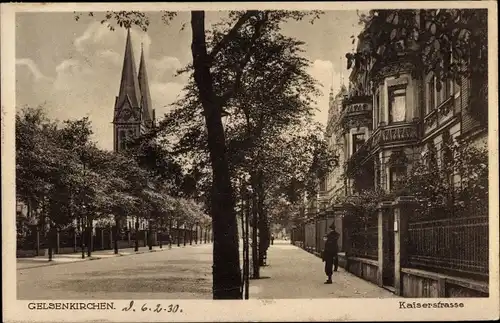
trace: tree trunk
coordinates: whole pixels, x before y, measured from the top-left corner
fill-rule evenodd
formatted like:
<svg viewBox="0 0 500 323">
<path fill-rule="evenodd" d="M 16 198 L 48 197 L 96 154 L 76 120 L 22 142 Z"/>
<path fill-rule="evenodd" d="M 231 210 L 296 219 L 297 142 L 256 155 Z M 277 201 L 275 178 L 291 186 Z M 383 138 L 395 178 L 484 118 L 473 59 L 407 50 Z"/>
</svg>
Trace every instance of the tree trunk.
<svg viewBox="0 0 500 323">
<path fill-rule="evenodd" d="M 85 233 L 86 231 L 85 226 L 84 217 L 81 215 L 79 219 L 80 221 L 80 238 L 81 254 L 82 252 L 81 257 L 83 259 L 85 259 Z"/>
<path fill-rule="evenodd" d="M 199 97 L 203 107 L 208 136 L 208 146 L 210 154 L 213 176 L 211 203 L 212 224 L 214 241 L 213 252 L 213 299 L 241 299 L 241 276 L 239 258 L 238 237 L 236 215 L 234 208 L 234 199 L 231 186 L 224 131 L 222 122 L 221 109 L 213 89 L 213 82 L 210 70 L 210 59 L 207 53 L 205 34 L 205 11 L 192 11 L 191 16 L 192 38 L 192 51 L 194 71 L 194 77 L 199 93 Z"/>
<path fill-rule="evenodd" d="M 139 221 L 138 217 L 136 217 L 135 226 L 135 244 L 134 251 L 137 252 L 138 252 L 139 248 Z"/>
<path fill-rule="evenodd" d="M 177 220 L 176 226 L 176 230 L 177 246 L 180 247 L 180 228 L 179 223 Z"/>
<path fill-rule="evenodd" d="M 169 246 L 171 249 L 172 245 L 172 241 L 173 237 L 172 230 L 172 218 L 170 218 L 169 223 L 169 233 L 168 231 L 169 237 Z"/>
<path fill-rule="evenodd" d="M 185 226 L 184 224 L 183 233 L 183 246 L 186 246 L 187 234 L 186 224 Z"/>
<path fill-rule="evenodd" d="M 263 180 L 262 171 L 259 171 L 257 181 L 257 191 L 256 189 L 257 197 L 257 208 L 258 216 L 259 238 L 259 266 L 265 266 L 265 259 L 267 251 L 269 239 L 267 224 L 267 217 L 265 213 L 264 206 L 264 201 Z"/>
<path fill-rule="evenodd" d="M 149 220 L 148 227 L 148 235 L 147 240 L 148 238 L 148 246 L 149 250 L 152 250 L 153 244 L 153 232 L 151 222 L 151 220 Z"/>
<path fill-rule="evenodd" d="M 119 231 L 120 233 L 119 224 L 119 219 L 116 215 L 115 218 L 115 226 L 113 227 L 113 231 L 114 241 L 113 239 L 114 245 L 114 254 L 118 254 L 118 249 Z"/>
<path fill-rule="evenodd" d="M 193 243 L 193 228 L 191 225 L 190 230 L 190 245 L 194 244 Z"/>
<path fill-rule="evenodd" d="M 250 208 L 250 202 L 249 197 L 247 194 L 245 197 L 245 228 L 244 243 L 246 247 L 245 250 L 245 258 L 244 256 L 245 261 L 244 266 L 246 274 L 245 277 L 245 299 L 249 299 L 249 270 L 250 272 L 249 263 L 249 230 Z"/>
<path fill-rule="evenodd" d="M 91 257 L 92 252 L 93 248 L 93 224 L 92 217 L 88 217 L 87 220 L 88 224 L 87 225 L 88 235 L 87 252 L 87 256 L 90 257 Z"/>
<path fill-rule="evenodd" d="M 252 194 L 252 256 L 253 278 L 258 280 L 260 277 L 259 254 L 258 246 L 258 218 L 257 197 L 255 191 Z"/>
</svg>

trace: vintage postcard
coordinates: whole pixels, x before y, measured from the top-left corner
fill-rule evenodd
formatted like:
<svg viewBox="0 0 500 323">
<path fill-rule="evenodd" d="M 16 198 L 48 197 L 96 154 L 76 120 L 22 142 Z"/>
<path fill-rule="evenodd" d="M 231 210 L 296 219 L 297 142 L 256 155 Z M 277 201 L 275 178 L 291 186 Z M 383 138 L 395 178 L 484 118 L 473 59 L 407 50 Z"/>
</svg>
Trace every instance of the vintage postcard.
<svg viewBox="0 0 500 323">
<path fill-rule="evenodd" d="M 431 321 L 499 319 L 499 312 L 497 3 L 492 1 L 380 2 L 161 3 L 1 4 L 2 238 L 3 317 L 6 322 L 115 321 L 119 322 L 320 321 Z"/>
</svg>

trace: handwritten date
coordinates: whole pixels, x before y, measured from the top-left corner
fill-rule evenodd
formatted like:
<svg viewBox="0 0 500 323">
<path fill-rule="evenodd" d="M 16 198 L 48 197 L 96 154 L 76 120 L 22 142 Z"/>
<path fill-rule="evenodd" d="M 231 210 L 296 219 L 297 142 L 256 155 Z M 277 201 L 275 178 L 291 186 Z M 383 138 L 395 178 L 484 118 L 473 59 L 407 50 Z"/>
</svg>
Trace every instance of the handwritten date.
<svg viewBox="0 0 500 323">
<path fill-rule="evenodd" d="M 145 303 L 141 305 L 136 305 L 134 301 L 131 301 L 128 306 L 122 308 L 122 311 L 129 312 L 134 312 L 139 311 L 143 312 L 166 313 L 182 313 L 183 311 L 179 306 L 178 304 L 170 304 L 166 305 L 160 304 L 149 304 Z"/>
</svg>

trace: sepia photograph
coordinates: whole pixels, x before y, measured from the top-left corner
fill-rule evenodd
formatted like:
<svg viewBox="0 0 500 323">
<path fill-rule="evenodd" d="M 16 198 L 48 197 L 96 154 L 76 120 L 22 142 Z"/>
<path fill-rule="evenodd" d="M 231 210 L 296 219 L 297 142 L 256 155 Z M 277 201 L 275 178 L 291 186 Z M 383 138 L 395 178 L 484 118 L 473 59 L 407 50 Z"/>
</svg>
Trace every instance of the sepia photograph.
<svg viewBox="0 0 500 323">
<path fill-rule="evenodd" d="M 279 306 L 288 311 L 305 300 L 304 320 L 356 319 L 362 304 L 372 304 L 371 314 L 390 308 L 408 320 L 428 319 L 445 312 L 479 311 L 481 302 L 496 305 L 477 317 L 498 318 L 498 204 L 498 161 L 497 60 L 496 5 L 485 1 L 470 7 L 439 3 L 434 6 L 330 3 L 330 7 L 269 3 L 191 8 L 186 3 L 164 9 L 122 5 L 70 6 L 2 5 L 2 129 L 2 188 L 3 263 L 9 263 L 9 272 L 3 269 L 3 281 L 10 280 L 9 297 L 27 321 L 54 320 L 73 314 L 113 321 L 112 311 L 129 321 L 151 314 L 151 320 L 180 320 L 187 320 L 203 307 L 209 317 L 195 316 L 206 321 L 237 320 L 216 310 L 233 306 L 212 300 L 241 301 L 233 307 L 271 304 L 265 317 L 262 312 L 255 320 L 280 320 Z M 252 320 L 253 311 L 247 308 L 239 320 Z M 391 319 L 389 313 L 377 315 L 370 320 Z M 330 308 L 315 316 L 314 306 Z"/>
</svg>

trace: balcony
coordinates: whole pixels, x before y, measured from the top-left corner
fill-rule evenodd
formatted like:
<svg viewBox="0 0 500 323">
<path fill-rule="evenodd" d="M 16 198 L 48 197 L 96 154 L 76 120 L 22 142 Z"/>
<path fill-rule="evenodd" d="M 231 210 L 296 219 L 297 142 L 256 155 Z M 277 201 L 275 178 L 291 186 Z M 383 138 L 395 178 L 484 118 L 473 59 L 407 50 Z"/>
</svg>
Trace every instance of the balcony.
<svg viewBox="0 0 500 323">
<path fill-rule="evenodd" d="M 405 144 L 412 144 L 417 142 L 420 138 L 420 128 L 418 122 L 412 122 L 408 123 L 407 122 L 403 123 L 397 123 L 379 127 L 368 140 L 372 149 L 381 146 Z"/>
<path fill-rule="evenodd" d="M 353 128 L 358 128 L 365 127 L 372 128 L 372 96 L 354 96 L 345 99 L 343 103 L 343 109 L 340 118 L 340 122 L 343 128 L 346 132 Z"/>
<path fill-rule="evenodd" d="M 351 176 L 353 176 L 361 170 L 368 161 L 370 161 L 374 151 L 379 147 L 407 145 L 417 143 L 421 137 L 419 124 L 415 121 L 410 123 L 400 123 L 383 126 L 379 126 L 375 132 L 369 137 L 367 141 L 356 150 L 346 162 L 346 173 Z"/>
</svg>

